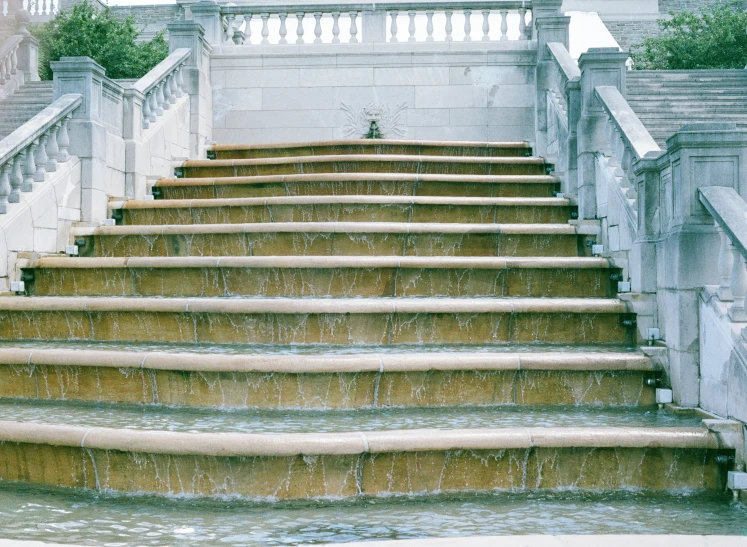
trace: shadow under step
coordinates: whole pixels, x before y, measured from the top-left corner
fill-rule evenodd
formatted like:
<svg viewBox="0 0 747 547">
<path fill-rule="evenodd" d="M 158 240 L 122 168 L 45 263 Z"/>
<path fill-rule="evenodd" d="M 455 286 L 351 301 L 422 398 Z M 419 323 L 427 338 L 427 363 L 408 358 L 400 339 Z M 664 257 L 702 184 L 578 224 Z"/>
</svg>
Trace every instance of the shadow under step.
<svg viewBox="0 0 747 547">
<path fill-rule="evenodd" d="M 220 297 L 243 296 L 288 297 L 463 297 L 613 297 L 621 274 L 619 269 L 611 267 L 608 260 L 601 258 L 522 258 L 398 257 L 357 257 L 304 256 L 300 257 L 219 257 L 87 258 L 52 257 L 21 263 L 27 294 L 35 296 L 161 296 Z"/>
<path fill-rule="evenodd" d="M 184 225 L 162 226 L 156 225 L 108 226 L 92 228 L 80 227 L 72 229 L 73 238 L 82 257 L 177 256 L 277 256 L 281 255 L 348 256 L 582 256 L 591 253 L 588 243 L 596 236 L 584 234 L 586 227 L 564 224 L 456 224 L 434 223 L 350 223 L 340 222 L 318 223 L 278 223 Z"/>
<path fill-rule="evenodd" d="M 721 455 L 733 455 L 734 450 L 723 444 L 719 436 L 704 427 L 528 427 L 489 429 L 415 429 L 407 430 L 264 434 L 242 433 L 197 433 L 4 421 L 0 423 L 0 480 L 78 488 L 166 495 L 231 496 L 267 499 L 339 498 L 366 496 L 428 494 L 502 490 L 519 491 L 566 488 L 585 490 L 641 489 L 654 490 L 720 490 L 723 486 L 727 469 L 717 461 Z"/>
<path fill-rule="evenodd" d="M 431 196 L 506 197 L 551 197 L 559 188 L 559 179 L 543 173 L 539 175 L 462 175 L 395 173 L 343 173 L 226 177 L 160 179 L 152 189 L 155 198 L 174 199 L 214 199 L 256 197 L 346 195 Z"/>
<path fill-rule="evenodd" d="M 206 199 L 184 200 L 133 200 L 109 202 L 113 217 L 122 225 L 252 223 L 282 222 L 417 222 L 476 223 L 563 223 L 572 219 L 576 210 L 565 198 L 493 198 L 379 196 L 281 196 L 264 198 Z"/>
<path fill-rule="evenodd" d="M 635 316 L 627 303 L 617 299 L 447 298 L 315 299 L 209 298 L 19 297 L 0 297 L 0 335 L 6 340 L 70 340 L 237 344 L 352 344 L 385 346 L 405 344 L 497 344 L 518 343 L 632 345 L 636 340 Z"/>
<path fill-rule="evenodd" d="M 150 352 L 126 350 L 50 349 L 9 347 L 0 349 L 0 399 L 10 399 L 79 401 L 179 406 L 198 408 L 315 409 L 404 408 L 501 405 L 595 405 L 635 407 L 655 404 L 655 380 L 660 376 L 651 361 L 642 353 L 547 351 L 499 352 L 455 352 L 446 348 L 426 353 L 356 353 L 353 347 L 342 353 L 298 354 L 261 353 L 255 348 L 242 355 Z M 507 422 L 506 414 L 524 420 L 523 413 L 503 409 L 491 417 L 502 425 L 531 425 Z M 543 421 L 534 425 L 559 424 L 559 411 L 534 417 Z M 648 412 L 647 417 L 662 415 Z"/>
<path fill-rule="evenodd" d="M 351 154 L 347 155 L 310 156 L 252 159 L 220 160 L 189 160 L 175 170 L 177 177 L 225 177 L 305 174 L 354 173 L 390 173 L 435 174 L 492 175 L 545 175 L 548 167 L 544 159 L 539 157 L 503 157 L 439 156 L 364 154 Z"/>
<path fill-rule="evenodd" d="M 213 145 L 208 152 L 209 159 L 246 159 L 280 157 L 316 156 L 354 154 L 386 154 L 445 156 L 484 156 L 523 157 L 531 155 L 531 148 L 527 142 L 481 142 L 459 141 L 426 141 L 383 139 L 356 139 L 290 143 L 241 145 L 237 144 Z"/>
</svg>

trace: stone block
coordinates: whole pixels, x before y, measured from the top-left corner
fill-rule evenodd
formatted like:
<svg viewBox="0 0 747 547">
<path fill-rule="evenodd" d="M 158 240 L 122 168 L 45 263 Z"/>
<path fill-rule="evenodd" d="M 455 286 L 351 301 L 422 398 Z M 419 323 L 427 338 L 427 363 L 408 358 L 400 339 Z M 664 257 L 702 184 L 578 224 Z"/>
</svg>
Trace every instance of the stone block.
<svg viewBox="0 0 747 547">
<path fill-rule="evenodd" d="M 488 90 L 486 86 L 451 86 L 447 87 L 435 86 L 417 86 L 415 89 L 415 108 L 457 108 L 488 107 Z"/>
<path fill-rule="evenodd" d="M 326 88 L 333 84 L 336 87 L 361 87 L 374 85 L 374 71 L 373 67 L 363 67 L 359 68 L 326 68 L 300 69 L 300 86 L 305 88 L 308 87 L 319 87 Z"/>
<path fill-rule="evenodd" d="M 422 67 L 414 66 L 412 67 L 392 67 L 374 68 L 374 85 L 379 86 L 432 86 L 436 85 L 441 86 L 450 84 L 449 67 Z"/>
</svg>

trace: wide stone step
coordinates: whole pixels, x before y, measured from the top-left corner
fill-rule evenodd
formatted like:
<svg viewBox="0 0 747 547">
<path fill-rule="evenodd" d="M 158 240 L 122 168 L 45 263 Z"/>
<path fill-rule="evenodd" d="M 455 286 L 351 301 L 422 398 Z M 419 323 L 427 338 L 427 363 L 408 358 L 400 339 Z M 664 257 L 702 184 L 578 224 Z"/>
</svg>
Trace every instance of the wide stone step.
<svg viewBox="0 0 747 547">
<path fill-rule="evenodd" d="M 402 495 L 451 492 L 569 488 L 585 490 L 646 488 L 651 490 L 692 489 L 717 491 L 722 488 L 722 473 L 716 458 L 722 454 L 733 454 L 733 449 L 725 448 L 717 435 L 702 427 L 542 427 L 368 431 L 267 434 L 245 433 L 192 433 L 5 421 L 0 423 L 0 480 L 110 491 L 179 495 L 234 496 L 268 499 Z"/>
<path fill-rule="evenodd" d="M 222 296 L 315 297 L 391 297 L 484 296 L 501 297 L 615 297 L 617 284 L 621 277 L 620 269 L 612 268 L 605 258 L 535 258 L 385 257 L 354 256 L 348 257 L 304 256 L 300 257 L 219 257 L 117 258 L 45 258 L 21 264 L 27 293 L 36 296 L 187 296 L 211 297 Z"/>
<path fill-rule="evenodd" d="M 642 353 L 547 351 L 495 352 L 457 352 L 446 345 L 425 353 L 369 353 L 364 348 L 348 347 L 343 352 L 311 354 L 262 352 L 256 347 L 248 347 L 239 355 L 208 353 L 167 353 L 128 349 L 102 350 L 55 348 L 0 348 L 0 398 L 104 402 L 197 407 L 280 409 L 339 409 L 409 407 L 440 407 L 455 405 L 598 405 L 627 406 L 650 405 L 655 402 L 654 388 L 647 383 L 659 376 L 652 362 Z M 557 419 L 559 409 L 544 416 L 546 420 Z M 520 412 L 512 415 L 522 420 Z"/>
<path fill-rule="evenodd" d="M 497 175 L 493 176 L 471 175 L 377 173 L 330 173 L 324 174 L 280 175 L 268 176 L 160 179 L 152 189 L 154 196 L 169 199 L 199 199 L 294 196 L 346 195 L 429 196 L 506 197 L 551 197 L 559 187 L 559 179 L 546 175 Z"/>
<path fill-rule="evenodd" d="M 311 156 L 252 159 L 220 160 L 189 160 L 175 170 L 178 177 L 224 177 L 302 174 L 356 173 L 400 173 L 423 174 L 520 175 L 545 175 L 548 168 L 543 158 L 535 157 L 490 157 L 363 154 Z"/>
<path fill-rule="evenodd" d="M 590 251 L 588 244 L 595 236 L 584 234 L 586 228 L 565 224 L 455 224 L 433 223 L 347 223 L 343 222 L 321 223 L 277 223 L 236 224 L 107 226 L 94 228 L 77 227 L 72 230 L 73 238 L 79 248 L 80 255 L 86 257 L 179 256 L 287 256 L 292 255 L 343 256 L 583 256 Z"/>
<path fill-rule="evenodd" d="M 505 156 L 522 157 L 531 155 L 531 148 L 527 142 L 493 142 L 397 140 L 383 139 L 357 139 L 291 143 L 239 145 L 240 144 L 213 145 L 208 152 L 209 159 L 250 159 L 255 158 L 313 156 L 352 154 L 387 154 L 450 156 Z"/>
<path fill-rule="evenodd" d="M 636 341 L 635 316 L 627 303 L 616 299 L 440 298 L 321 299 L 317 298 L 191 298 L 33 297 L 0 297 L 0 336 L 6 340 L 69 340 L 236 344 L 343 344 L 378 345 L 458 343 L 467 345 L 519 343 L 629 345 Z"/>
<path fill-rule="evenodd" d="M 483 198 L 408 196 L 352 196 L 283 196 L 264 198 L 205 199 L 189 200 L 134 200 L 110 202 L 113 215 L 121 225 L 252 223 L 285 222 L 380 222 L 511 223 L 563 223 L 571 219 L 576 211 L 565 198 Z"/>
</svg>

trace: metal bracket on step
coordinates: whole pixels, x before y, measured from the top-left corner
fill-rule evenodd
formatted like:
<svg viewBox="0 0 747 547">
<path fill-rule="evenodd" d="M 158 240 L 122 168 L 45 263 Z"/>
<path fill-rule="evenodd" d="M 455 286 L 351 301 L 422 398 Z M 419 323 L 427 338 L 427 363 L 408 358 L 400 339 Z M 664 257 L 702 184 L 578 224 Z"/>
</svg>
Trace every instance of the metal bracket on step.
<svg viewBox="0 0 747 547">
<path fill-rule="evenodd" d="M 151 190 L 151 193 L 154 199 L 160 199 L 162 196 L 162 189 L 154 186 Z"/>
<path fill-rule="evenodd" d="M 174 174 L 175 178 L 184 178 L 184 171 L 182 167 L 177 167 L 176 169 L 175 167 Z"/>
</svg>

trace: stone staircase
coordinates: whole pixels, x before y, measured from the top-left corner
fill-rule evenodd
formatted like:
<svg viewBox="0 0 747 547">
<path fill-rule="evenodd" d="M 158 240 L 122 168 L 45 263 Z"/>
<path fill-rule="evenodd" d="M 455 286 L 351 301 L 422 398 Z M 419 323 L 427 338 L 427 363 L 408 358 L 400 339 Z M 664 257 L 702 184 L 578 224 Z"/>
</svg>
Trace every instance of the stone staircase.
<svg viewBox="0 0 747 547">
<path fill-rule="evenodd" d="M 661 147 L 666 149 L 666 139 L 671 136 L 684 125 L 694 123 L 702 123 L 735 122 L 738 127 L 747 128 L 747 70 L 699 70 L 697 71 L 632 71 L 627 73 L 627 99 L 629 104 Z"/>
<path fill-rule="evenodd" d="M 27 82 L 10 97 L 0 102 L 0 141 L 7 136 L 53 102 L 53 90 L 51 81 L 41 81 L 39 82 Z"/>
<path fill-rule="evenodd" d="M 272 499 L 476 491 L 572 488 L 585 489 L 720 490 L 725 480 L 724 456 L 734 455 L 717 434 L 702 426 L 699 413 L 656 411 L 654 387 L 661 373 L 637 344 L 634 312 L 615 292 L 621 272 L 606 259 L 589 255 L 599 227 L 574 220 L 574 206 L 553 194 L 558 185 L 549 166 L 523 143 L 427 143 L 387 141 L 338 142 L 271 146 L 215 146 L 209 160 L 190 161 L 152 189 L 157 200 L 111 202 L 115 226 L 75 227 L 73 237 L 81 256 L 29 257 L 21 264 L 27 295 L 0 297 L 0 480 L 162 494 L 233 495 Z"/>
</svg>

